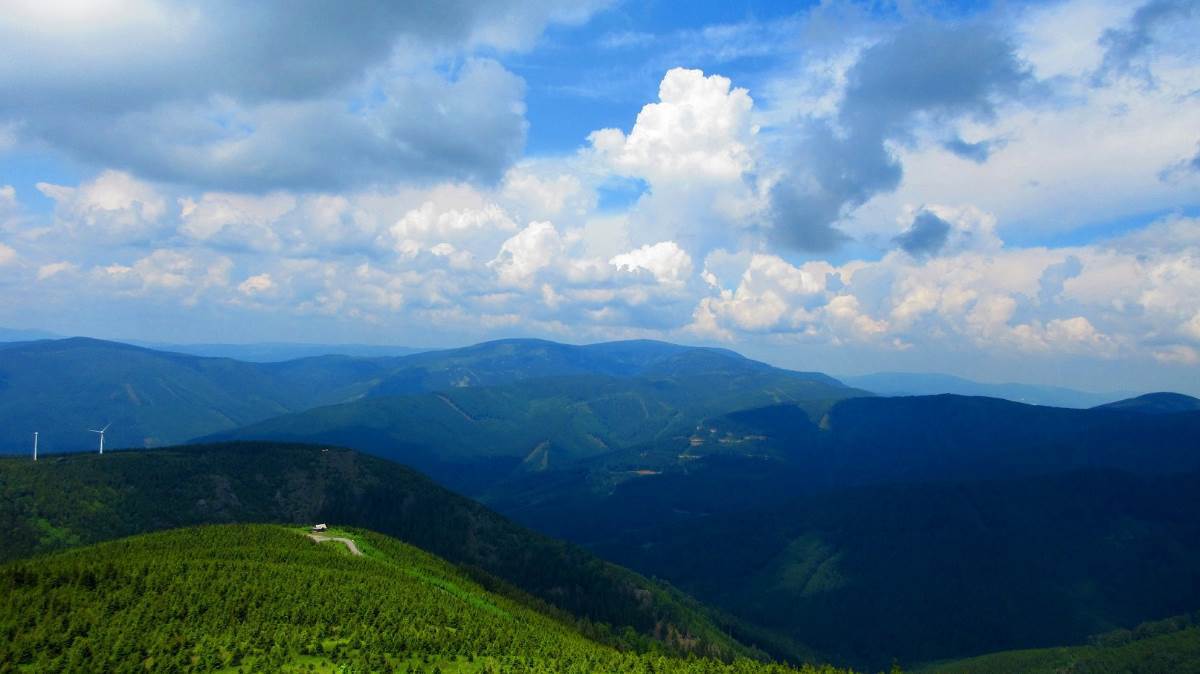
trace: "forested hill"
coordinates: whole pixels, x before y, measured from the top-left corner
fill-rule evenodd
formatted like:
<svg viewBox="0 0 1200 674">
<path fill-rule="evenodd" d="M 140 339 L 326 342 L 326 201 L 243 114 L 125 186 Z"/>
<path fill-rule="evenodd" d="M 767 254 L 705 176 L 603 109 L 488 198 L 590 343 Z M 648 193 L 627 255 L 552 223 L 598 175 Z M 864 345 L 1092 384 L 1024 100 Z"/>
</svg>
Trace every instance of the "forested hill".
<svg viewBox="0 0 1200 674">
<path fill-rule="evenodd" d="M 723 352 L 694 350 L 675 354 L 638 371 L 640 375 L 582 374 L 535 378 L 502 385 L 457 387 L 435 392 L 368 398 L 278 417 L 208 437 L 217 440 L 274 440 L 341 444 L 412 465 L 456 490 L 475 495 L 506 477 L 567 467 L 588 459 L 666 440 L 686 438 L 705 417 L 786 401 L 819 418 L 835 402 L 864 393 L 818 376 L 781 370 Z"/>
<path fill-rule="evenodd" d="M 614 636 L 629 628 L 624 642 L 655 639 L 671 650 L 727 655 L 749 652 L 718 628 L 708 610 L 687 597 L 599 559 L 577 547 L 536 534 L 398 464 L 344 449 L 260 443 L 232 443 L 217 445 L 46 457 L 35 463 L 23 457 L 0 459 L 0 527 L 5 532 L 0 557 L 4 560 L 156 530 L 205 523 L 238 522 L 278 522 L 308 524 L 324 521 L 372 529 L 401 539 L 451 561 L 493 575 L 583 620 L 610 626 Z"/>
<path fill-rule="evenodd" d="M 618 652 L 518 600 L 490 592 L 454 566 L 384 535 L 356 530 L 335 532 L 356 542 L 357 556 L 337 541 L 313 542 L 299 529 L 270 525 L 229 525 L 176 530 L 144 535 L 0 567 L 0 590 L 6 599 L 0 617 L 0 666 L 34 671 L 325 672 L 342 671 L 473 672 L 680 672 L 745 674 L 794 672 L 834 674 L 831 668 L 797 670 L 745 660 L 735 662 Z"/>
<path fill-rule="evenodd" d="M 571 345 L 536 339 L 508 339 L 486 342 L 461 348 L 427 352 L 405 357 L 390 375 L 372 389 L 371 396 L 389 396 L 458 388 L 503 385 L 532 379 L 578 375 L 600 375 L 612 377 L 643 377 L 661 379 L 680 374 L 711 374 L 744 375 L 748 373 L 778 373 L 832 387 L 845 388 L 840 382 L 824 374 L 783 370 L 745 357 L 726 349 L 687 346 L 650 340 L 633 340 L 581 345 Z"/>
</svg>

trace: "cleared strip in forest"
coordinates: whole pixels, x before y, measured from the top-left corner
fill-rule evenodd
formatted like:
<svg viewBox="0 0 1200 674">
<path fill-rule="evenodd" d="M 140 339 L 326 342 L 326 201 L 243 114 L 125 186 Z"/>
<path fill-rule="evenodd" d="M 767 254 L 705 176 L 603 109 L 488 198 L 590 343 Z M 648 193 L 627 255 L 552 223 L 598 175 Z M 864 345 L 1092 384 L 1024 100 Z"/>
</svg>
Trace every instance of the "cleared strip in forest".
<svg viewBox="0 0 1200 674">
<path fill-rule="evenodd" d="M 469 421 L 474 422 L 477 420 L 462 409 L 447 396 L 440 394 L 435 394 L 437 398 L 442 401 Z"/>
</svg>

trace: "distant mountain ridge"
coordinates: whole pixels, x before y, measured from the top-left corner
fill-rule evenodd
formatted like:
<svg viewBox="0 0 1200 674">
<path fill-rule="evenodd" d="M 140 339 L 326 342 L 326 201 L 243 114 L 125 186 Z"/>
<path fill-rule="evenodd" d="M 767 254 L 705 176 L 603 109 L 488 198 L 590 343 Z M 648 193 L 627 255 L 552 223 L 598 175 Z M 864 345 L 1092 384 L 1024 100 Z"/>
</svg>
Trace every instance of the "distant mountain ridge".
<svg viewBox="0 0 1200 674">
<path fill-rule="evenodd" d="M 1149 414 L 1164 414 L 1184 412 L 1200 411 L 1200 398 L 1172 392 L 1157 392 L 1143 395 L 1098 406 L 1097 409 L 1128 411 Z"/>
<path fill-rule="evenodd" d="M 128 343 L 151 349 L 207 357 L 218 357 L 258 363 L 269 363 L 325 356 L 343 356 L 359 358 L 384 358 L 405 356 L 423 352 L 429 349 L 398 346 L 363 344 L 332 344 L 289 342 L 229 343 L 169 343 L 132 341 Z"/>
<path fill-rule="evenodd" d="M 175 443 L 291 413 L 364 398 L 515 383 L 536 378 L 573 375 L 605 375 L 627 378 L 655 368 L 692 368 L 690 359 L 701 358 L 738 363 L 742 369 L 775 370 L 728 351 L 642 341 L 575 346 L 537 340 L 502 340 L 464 348 L 391 357 L 320 356 L 277 362 L 252 363 L 226 358 L 198 356 L 86 338 L 0 343 L 0 454 L 29 452 L 34 431 L 39 431 L 42 451 L 85 451 L 97 441 L 87 430 L 112 423 L 108 436 L 111 446 L 157 446 Z"/>
<path fill-rule="evenodd" d="M 407 357 L 396 371 L 372 390 L 371 395 L 377 397 L 468 387 L 505 385 L 532 379 L 576 375 L 598 375 L 623 378 L 642 376 L 665 376 L 685 368 L 710 372 L 716 369 L 728 370 L 786 371 L 745 357 L 727 349 L 685 346 L 650 340 L 634 340 L 581 345 L 571 345 L 536 339 L 504 339 L 456 349 L 426 352 Z M 796 372 L 795 375 L 837 386 L 842 383 L 821 373 Z"/>
<path fill-rule="evenodd" d="M 882 372 L 863 375 L 841 376 L 841 382 L 885 396 L 911 396 L 949 394 L 994 397 L 1029 404 L 1073 408 L 1088 408 L 1137 395 L 1131 392 L 1090 392 L 1061 387 L 1018 383 L 986 383 L 940 373 Z"/>
</svg>

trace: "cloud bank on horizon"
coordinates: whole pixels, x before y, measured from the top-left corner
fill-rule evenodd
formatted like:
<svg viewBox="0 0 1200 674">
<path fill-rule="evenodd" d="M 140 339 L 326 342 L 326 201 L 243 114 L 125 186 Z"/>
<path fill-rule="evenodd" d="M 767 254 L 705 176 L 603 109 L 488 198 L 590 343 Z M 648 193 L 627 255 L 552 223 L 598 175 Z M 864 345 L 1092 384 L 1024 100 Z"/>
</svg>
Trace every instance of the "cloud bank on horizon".
<svg viewBox="0 0 1200 674">
<path fill-rule="evenodd" d="M 81 0 L 59 5 L 13 0 L 0 23 L 0 322 L 14 326 L 150 339 L 364 341 L 427 345 L 520 334 L 576 341 L 638 337 L 728 344 L 784 364 L 825 370 L 922 369 L 1110 388 L 1141 386 L 1197 391 L 1200 369 L 1200 45 L 1200 2 L 1184 0 L 1010 4 L 954 13 L 829 3 L 799 12 L 766 4 L 750 16 L 663 17 L 611 2 L 442 2 L 436 12 L 415 3 L 255 3 Z"/>
</svg>

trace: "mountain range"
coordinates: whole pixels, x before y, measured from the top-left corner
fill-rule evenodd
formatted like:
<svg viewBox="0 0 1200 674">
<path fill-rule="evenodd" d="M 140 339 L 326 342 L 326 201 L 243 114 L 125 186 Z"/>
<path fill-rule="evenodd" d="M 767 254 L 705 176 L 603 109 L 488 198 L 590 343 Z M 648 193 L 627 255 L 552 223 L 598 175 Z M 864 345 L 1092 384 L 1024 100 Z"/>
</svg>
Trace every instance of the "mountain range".
<svg viewBox="0 0 1200 674">
<path fill-rule="evenodd" d="M 1064 407 L 972 395 L 902 395 L 870 381 L 776 368 L 727 350 L 638 340 L 579 346 L 536 340 L 503 340 L 462 348 L 392 356 L 321 356 L 281 362 L 251 362 L 173 353 L 96 340 L 71 339 L 0 344 L 0 438 L 7 453 L 26 453 L 32 430 L 41 431 L 44 451 L 87 449 L 96 440 L 86 430 L 110 422 L 109 446 L 151 447 L 192 440 L 204 446 L 0 461 L 0 523 L 7 527 L 7 559 L 167 528 L 214 522 L 308 522 L 324 519 L 393 536 L 536 597 L 605 645 L 717 656 L 836 662 L 871 669 L 932 663 L 1008 650 L 1083 644 L 1090 636 L 1196 610 L 1200 602 L 1200 525 L 1195 518 L 1200 490 L 1200 399 L 1166 392 Z"/>
</svg>

